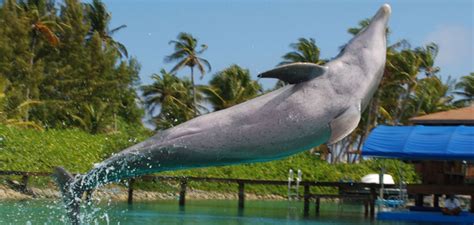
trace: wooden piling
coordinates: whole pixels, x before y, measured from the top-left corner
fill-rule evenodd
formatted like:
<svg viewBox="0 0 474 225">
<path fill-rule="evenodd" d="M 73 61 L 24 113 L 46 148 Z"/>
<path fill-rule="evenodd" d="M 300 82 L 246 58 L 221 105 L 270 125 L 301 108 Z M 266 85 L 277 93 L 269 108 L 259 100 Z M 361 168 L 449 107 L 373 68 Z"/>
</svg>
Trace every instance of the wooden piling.
<svg viewBox="0 0 474 225">
<path fill-rule="evenodd" d="M 416 194 L 415 197 L 415 206 L 422 207 L 424 203 L 424 195 L 422 194 Z"/>
<path fill-rule="evenodd" d="M 368 218 L 369 214 L 369 202 L 370 201 L 366 200 L 364 202 L 364 217 L 367 218 Z"/>
<path fill-rule="evenodd" d="M 129 205 L 132 205 L 133 203 L 133 188 L 135 180 L 134 178 L 133 178 L 129 180 L 128 185 L 128 201 L 127 201 Z"/>
<path fill-rule="evenodd" d="M 185 200 L 187 184 L 187 180 L 186 179 L 182 179 L 180 185 L 179 202 L 179 206 L 185 206 Z"/>
<path fill-rule="evenodd" d="M 244 187 L 244 182 L 238 182 L 238 207 L 239 209 L 243 209 L 244 207 L 245 196 L 244 189 L 245 185 Z"/>
<path fill-rule="evenodd" d="M 25 193 L 29 192 L 28 191 L 28 188 L 29 176 L 26 174 L 22 176 L 22 185 L 21 189 L 22 189 L 21 191 Z"/>
<path fill-rule="evenodd" d="M 305 217 L 309 215 L 309 208 L 310 192 L 310 185 L 306 184 L 304 186 L 304 215 Z"/>
<path fill-rule="evenodd" d="M 370 208 L 370 218 L 372 221 L 375 217 L 375 203 L 377 196 L 375 187 L 371 187 L 370 190 L 370 204 L 369 202 Z"/>
<path fill-rule="evenodd" d="M 316 197 L 315 206 L 315 211 L 316 215 L 319 215 L 320 211 L 320 197 Z"/>
<path fill-rule="evenodd" d="M 440 195 L 438 194 L 434 194 L 433 199 L 433 207 L 437 207 L 435 208 L 439 207 L 439 199 Z"/>
</svg>

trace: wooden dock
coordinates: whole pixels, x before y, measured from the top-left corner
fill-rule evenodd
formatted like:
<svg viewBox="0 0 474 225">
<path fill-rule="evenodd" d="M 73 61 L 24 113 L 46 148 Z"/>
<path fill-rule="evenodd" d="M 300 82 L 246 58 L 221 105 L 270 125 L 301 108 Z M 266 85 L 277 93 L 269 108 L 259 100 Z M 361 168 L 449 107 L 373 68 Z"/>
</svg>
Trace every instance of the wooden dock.
<svg viewBox="0 0 474 225">
<path fill-rule="evenodd" d="M 314 210 L 317 215 L 320 211 L 321 199 L 328 198 L 359 200 L 363 202 L 365 211 L 364 215 L 374 220 L 375 214 L 375 202 L 377 198 L 377 191 L 380 187 L 380 185 L 373 183 L 338 182 L 337 182 L 300 181 L 300 186 L 304 188 L 303 201 L 303 212 L 304 216 L 309 216 L 311 200 L 314 202 Z M 133 205 L 133 199 L 134 185 L 137 179 L 150 182 L 159 181 L 167 181 L 172 180 L 180 182 L 179 199 L 179 205 L 184 207 L 186 203 L 186 191 L 190 182 L 210 182 L 238 184 L 238 209 L 244 209 L 245 203 L 245 187 L 249 185 L 268 185 L 287 186 L 289 181 L 277 180 L 260 180 L 244 179 L 222 178 L 196 177 L 157 176 L 153 175 L 144 176 L 130 179 L 128 183 L 128 203 Z M 40 177 L 51 176 L 51 173 L 39 172 L 7 171 L 0 171 L 0 175 L 15 176 L 21 176 L 21 190 L 26 192 L 28 189 L 28 182 L 31 177 Z M 337 188 L 339 194 L 321 194 L 311 193 L 311 187 L 328 187 Z M 366 190 L 366 193 L 351 194 L 346 190 Z M 398 188 L 394 185 L 384 185 L 385 188 Z M 474 189 L 474 185 L 471 185 L 470 188 Z"/>
<path fill-rule="evenodd" d="M 360 200 L 364 202 L 365 215 L 371 218 L 375 218 L 375 201 L 377 198 L 377 194 L 376 190 L 380 188 L 380 185 L 372 183 L 337 182 L 300 181 L 300 185 L 304 188 L 303 201 L 303 210 L 304 216 L 309 216 L 310 206 L 311 199 L 315 201 L 315 213 L 319 215 L 320 209 L 320 199 L 327 198 L 349 199 L 354 200 Z M 244 179 L 222 178 L 194 177 L 155 176 L 148 175 L 139 178 L 146 181 L 155 181 L 176 180 L 180 182 L 179 203 L 180 207 L 185 205 L 186 192 L 188 181 L 207 182 L 230 183 L 238 184 L 238 208 L 243 210 L 245 202 L 245 186 L 250 185 L 266 185 L 287 186 L 289 181 L 275 180 L 260 180 Z M 328 195 L 314 194 L 310 192 L 311 187 L 330 187 L 337 188 L 339 193 L 344 193 L 344 190 L 353 189 L 366 189 L 371 190 L 366 194 L 338 194 Z M 129 186 L 129 203 L 132 204 L 133 194 L 133 186 Z M 396 188 L 396 185 L 385 185 L 386 188 Z"/>
<path fill-rule="evenodd" d="M 304 216 L 309 216 L 310 206 L 310 202 L 314 199 L 315 207 L 315 213 L 319 215 L 320 209 L 321 199 L 326 198 L 335 198 L 342 199 L 361 200 L 364 202 L 365 216 L 373 219 L 375 216 L 375 201 L 377 197 L 376 190 L 381 187 L 377 184 L 345 182 L 329 182 L 303 181 L 299 184 L 304 188 L 303 201 L 303 210 Z M 186 203 L 186 191 L 190 181 L 197 182 L 211 182 L 237 184 L 238 186 L 238 209 L 240 210 L 244 209 L 245 203 L 245 187 L 248 185 L 268 185 L 287 186 L 289 181 L 275 180 L 260 180 L 244 179 L 222 178 L 198 177 L 155 176 L 153 175 L 147 175 L 137 178 L 133 178 L 128 181 L 128 204 L 133 204 L 133 199 L 134 185 L 137 179 L 150 182 L 174 180 L 180 182 L 179 199 L 179 205 L 184 207 Z M 26 192 L 28 189 L 28 182 L 31 177 L 40 177 L 51 176 L 51 173 L 41 172 L 6 171 L 0 171 L 0 175 L 21 176 L 21 184 L 20 191 Z M 350 195 L 348 194 L 315 194 L 310 192 L 311 187 L 331 187 L 336 188 L 340 191 L 337 193 L 343 193 L 342 190 L 353 189 L 368 189 L 371 191 L 367 194 Z M 90 197 L 91 191 L 86 194 Z M 385 185 L 385 187 L 392 187 L 389 185 Z"/>
</svg>

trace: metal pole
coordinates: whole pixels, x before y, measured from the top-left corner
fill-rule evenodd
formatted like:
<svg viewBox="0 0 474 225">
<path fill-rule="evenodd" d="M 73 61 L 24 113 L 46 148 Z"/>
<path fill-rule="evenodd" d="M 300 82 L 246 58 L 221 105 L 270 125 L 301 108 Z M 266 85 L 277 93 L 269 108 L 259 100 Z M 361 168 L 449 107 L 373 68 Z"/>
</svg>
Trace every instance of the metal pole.
<svg viewBox="0 0 474 225">
<path fill-rule="evenodd" d="M 381 168 L 379 176 L 379 182 L 380 188 L 379 197 L 381 200 L 384 199 L 384 177 L 385 171 L 384 167 L 381 167 Z"/>
<path fill-rule="evenodd" d="M 293 174 L 293 170 L 291 169 L 289 169 L 288 184 L 288 200 L 291 200 L 291 195 L 292 195 L 291 191 L 291 187 L 294 175 Z"/>
<path fill-rule="evenodd" d="M 299 187 L 300 183 L 302 180 L 302 172 L 299 168 L 297 171 L 296 186 L 296 199 L 299 200 Z"/>
</svg>

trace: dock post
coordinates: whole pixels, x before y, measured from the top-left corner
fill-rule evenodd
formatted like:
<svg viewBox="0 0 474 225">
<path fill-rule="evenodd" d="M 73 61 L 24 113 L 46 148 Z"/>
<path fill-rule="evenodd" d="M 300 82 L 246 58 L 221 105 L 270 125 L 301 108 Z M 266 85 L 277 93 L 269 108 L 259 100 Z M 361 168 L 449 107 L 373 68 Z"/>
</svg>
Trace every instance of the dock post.
<svg viewBox="0 0 474 225">
<path fill-rule="evenodd" d="M 240 209 L 244 209 L 244 204 L 245 196 L 244 189 L 245 185 L 244 187 L 244 182 L 240 181 L 238 183 L 238 208 Z"/>
<path fill-rule="evenodd" d="M 179 206 L 185 206 L 185 197 L 186 193 L 187 183 L 186 179 L 182 179 L 180 185 L 179 202 Z"/>
<path fill-rule="evenodd" d="M 471 194 L 470 208 L 470 212 L 473 213 L 474 213 L 474 194 Z"/>
<path fill-rule="evenodd" d="M 131 205 L 133 204 L 133 188 L 135 180 L 134 178 L 133 178 L 129 180 L 128 185 L 128 204 Z"/>
<path fill-rule="evenodd" d="M 370 218 L 372 221 L 375 217 L 375 208 L 376 194 L 377 196 L 375 187 L 371 187 L 370 190 L 370 204 L 369 202 L 370 208 Z"/>
<path fill-rule="evenodd" d="M 433 199 L 433 207 L 438 208 L 439 206 L 439 199 L 440 195 L 438 194 L 434 194 Z"/>
<path fill-rule="evenodd" d="M 364 218 L 368 218 L 369 214 L 369 200 L 364 200 Z"/>
<path fill-rule="evenodd" d="M 415 206 L 423 206 L 424 202 L 424 195 L 422 194 L 416 194 L 415 197 Z"/>
<path fill-rule="evenodd" d="M 320 212 L 320 197 L 316 197 L 315 208 L 315 212 L 317 216 Z"/>
<path fill-rule="evenodd" d="M 307 184 L 305 184 L 304 187 L 304 215 L 305 217 L 309 215 L 309 208 L 310 192 L 310 186 Z"/>
<path fill-rule="evenodd" d="M 22 189 L 21 191 L 25 193 L 29 192 L 28 191 L 28 184 L 29 178 L 28 174 L 24 174 L 22 177 L 22 185 L 21 189 Z"/>
</svg>

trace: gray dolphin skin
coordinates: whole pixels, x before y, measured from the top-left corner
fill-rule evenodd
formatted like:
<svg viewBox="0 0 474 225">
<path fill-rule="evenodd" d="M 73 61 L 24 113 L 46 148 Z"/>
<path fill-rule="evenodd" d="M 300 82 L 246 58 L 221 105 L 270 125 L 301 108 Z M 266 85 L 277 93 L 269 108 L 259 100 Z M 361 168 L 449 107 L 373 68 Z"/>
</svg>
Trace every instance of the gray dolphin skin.
<svg viewBox="0 0 474 225">
<path fill-rule="evenodd" d="M 55 177 L 60 187 L 72 223 L 78 224 L 80 199 L 84 191 L 93 189 L 105 184 L 119 180 L 162 171 L 243 163 L 268 161 L 285 157 L 306 150 L 324 143 L 332 144 L 337 142 L 352 132 L 357 126 L 361 117 L 361 112 L 365 109 L 378 86 L 382 77 L 386 58 L 386 27 L 392 9 L 385 3 L 371 20 L 370 24 L 352 39 L 345 47 L 338 56 L 323 66 L 307 63 L 295 63 L 276 68 L 258 75 L 263 78 L 276 78 L 288 82 L 289 85 L 227 109 L 200 116 L 177 126 L 160 132 L 148 139 L 118 153 L 98 164 L 86 174 L 73 176 L 60 167 L 55 169 Z"/>
</svg>

